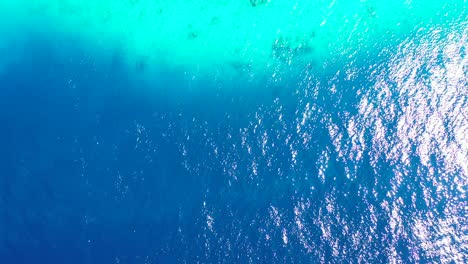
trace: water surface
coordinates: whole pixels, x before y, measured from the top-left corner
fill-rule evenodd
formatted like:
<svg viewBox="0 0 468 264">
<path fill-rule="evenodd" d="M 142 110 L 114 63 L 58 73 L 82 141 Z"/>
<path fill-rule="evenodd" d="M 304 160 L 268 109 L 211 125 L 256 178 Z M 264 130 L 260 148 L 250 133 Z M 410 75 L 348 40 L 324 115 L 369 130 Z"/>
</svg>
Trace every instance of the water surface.
<svg viewBox="0 0 468 264">
<path fill-rule="evenodd" d="M 5 18 L 0 25 L 0 123 L 0 261 L 6 263 L 247 263 L 467 263 L 468 100 L 468 77 L 466 1 L 224 1 L 213 3 L 206 1 L 55 1 L 38 0 L 0 3 Z"/>
</svg>

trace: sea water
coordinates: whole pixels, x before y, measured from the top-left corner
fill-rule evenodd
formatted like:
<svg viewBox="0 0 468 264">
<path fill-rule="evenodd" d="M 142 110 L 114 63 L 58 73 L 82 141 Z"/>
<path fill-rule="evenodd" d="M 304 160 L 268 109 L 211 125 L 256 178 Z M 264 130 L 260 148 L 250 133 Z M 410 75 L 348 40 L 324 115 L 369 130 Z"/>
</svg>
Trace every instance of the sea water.
<svg viewBox="0 0 468 264">
<path fill-rule="evenodd" d="M 426 1 L 265 0 L 181 1 L 119 0 L 115 1 L 41 0 L 0 1 L 0 263 L 466 263 L 468 259 L 467 211 L 468 151 L 468 25 L 466 0 Z"/>
</svg>

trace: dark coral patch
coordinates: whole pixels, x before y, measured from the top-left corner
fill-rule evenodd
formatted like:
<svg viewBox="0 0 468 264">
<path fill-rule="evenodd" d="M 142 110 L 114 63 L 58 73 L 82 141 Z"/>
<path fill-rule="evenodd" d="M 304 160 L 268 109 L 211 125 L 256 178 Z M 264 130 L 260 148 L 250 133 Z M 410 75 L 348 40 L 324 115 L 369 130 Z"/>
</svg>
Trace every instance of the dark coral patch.
<svg viewBox="0 0 468 264">
<path fill-rule="evenodd" d="M 375 18 L 376 16 L 376 12 L 374 7 L 372 6 L 367 7 L 367 10 L 366 10 L 369 17 L 371 18 Z"/>
<path fill-rule="evenodd" d="M 147 62 L 145 58 L 140 58 L 142 59 L 137 60 L 135 64 L 135 68 L 137 72 L 144 72 L 146 70 L 147 66 Z"/>
<path fill-rule="evenodd" d="M 220 21 L 219 17 L 215 17 L 217 16 L 213 17 L 212 18 L 210 22 L 210 25 L 215 25 L 219 24 Z"/>
<path fill-rule="evenodd" d="M 196 39 L 197 37 L 198 39 L 199 33 L 195 31 L 190 31 L 187 36 L 187 39 L 192 40 Z"/>
<path fill-rule="evenodd" d="M 297 36 L 296 38 L 286 37 L 281 37 L 275 41 L 272 45 L 272 57 L 279 60 L 286 61 L 290 60 L 294 57 L 302 56 L 306 56 L 311 54 L 314 52 L 314 48 L 312 44 L 309 39 L 304 39 L 303 37 Z"/>
<path fill-rule="evenodd" d="M 268 3 L 270 1 L 268 0 L 249 0 L 252 6 L 255 7 L 259 5 Z"/>
</svg>

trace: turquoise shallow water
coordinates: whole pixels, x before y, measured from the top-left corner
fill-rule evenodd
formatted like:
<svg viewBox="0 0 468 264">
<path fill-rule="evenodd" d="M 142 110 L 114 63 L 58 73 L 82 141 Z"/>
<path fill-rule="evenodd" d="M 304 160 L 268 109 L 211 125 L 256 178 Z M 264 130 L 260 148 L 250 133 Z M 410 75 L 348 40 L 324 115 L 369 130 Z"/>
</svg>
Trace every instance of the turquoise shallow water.
<svg viewBox="0 0 468 264">
<path fill-rule="evenodd" d="M 35 1 L 0 2 L 5 19 L 0 22 L 0 135 L 0 259 L 2 263 L 162 263 L 467 263 L 468 98 L 466 1 L 218 1 L 159 2 L 155 1 Z"/>
</svg>

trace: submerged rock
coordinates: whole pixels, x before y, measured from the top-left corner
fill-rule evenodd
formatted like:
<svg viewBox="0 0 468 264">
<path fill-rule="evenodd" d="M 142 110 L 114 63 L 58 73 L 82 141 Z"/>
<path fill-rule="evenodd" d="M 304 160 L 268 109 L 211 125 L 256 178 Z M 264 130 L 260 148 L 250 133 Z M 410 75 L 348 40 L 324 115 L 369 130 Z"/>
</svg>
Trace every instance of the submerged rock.
<svg viewBox="0 0 468 264">
<path fill-rule="evenodd" d="M 269 2 L 269 0 L 250 0 L 251 5 L 254 7 L 259 6 L 257 5 L 265 4 Z"/>
</svg>

